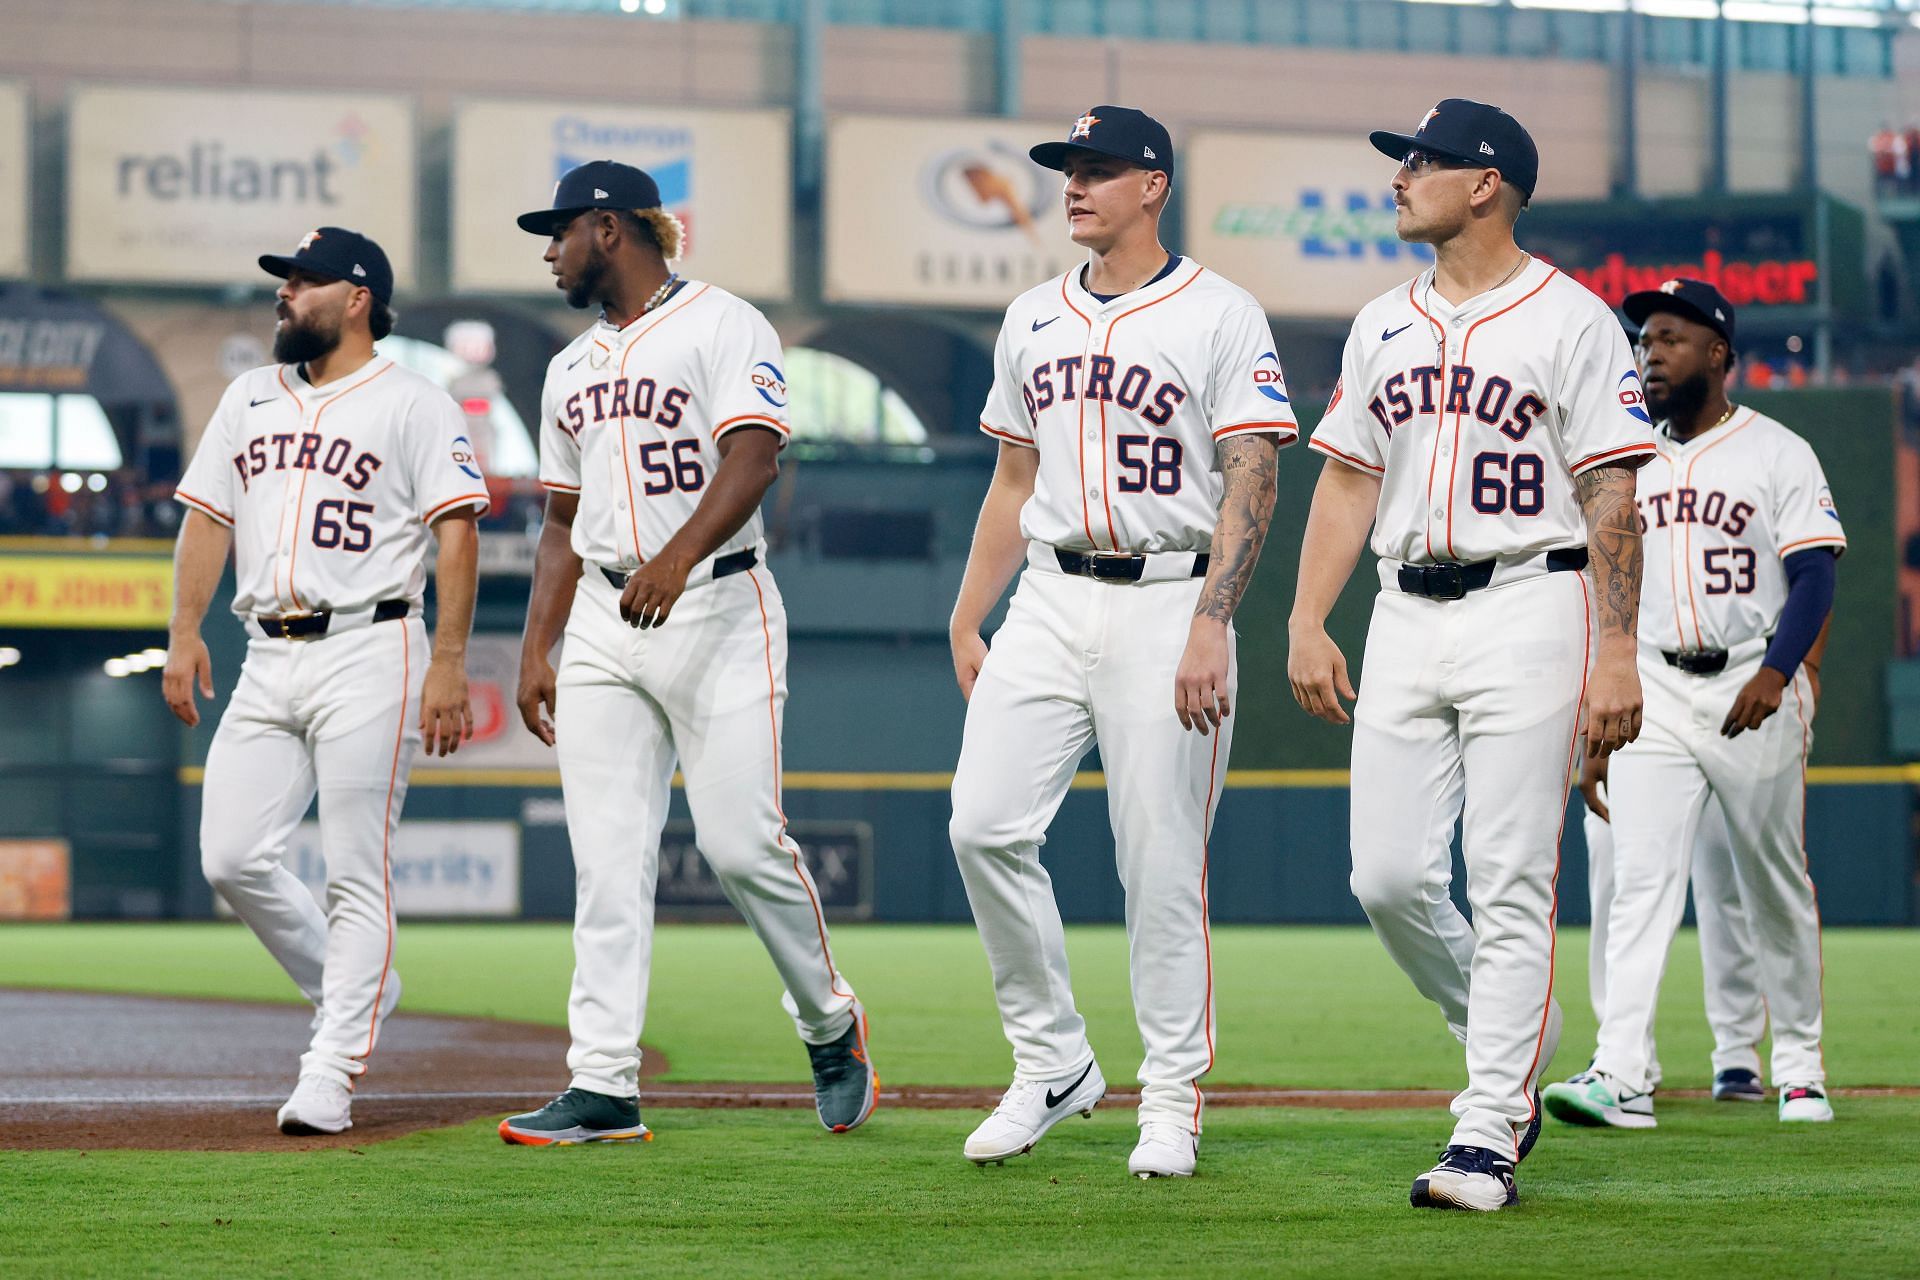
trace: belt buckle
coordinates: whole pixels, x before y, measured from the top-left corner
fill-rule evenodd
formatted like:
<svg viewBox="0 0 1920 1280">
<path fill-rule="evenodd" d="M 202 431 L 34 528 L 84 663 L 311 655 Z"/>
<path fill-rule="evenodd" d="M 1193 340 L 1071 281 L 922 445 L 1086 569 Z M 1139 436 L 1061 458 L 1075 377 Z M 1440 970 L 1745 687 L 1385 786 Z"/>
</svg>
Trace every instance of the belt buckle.
<svg viewBox="0 0 1920 1280">
<path fill-rule="evenodd" d="M 1144 569 L 1143 557 L 1135 554 L 1112 551 L 1092 551 L 1087 554 L 1091 578 L 1103 581 L 1136 581 Z M 1129 573 L 1137 567 L 1138 571 Z"/>
<path fill-rule="evenodd" d="M 277 627 L 279 633 L 278 638 L 296 642 L 306 642 L 316 638 L 319 633 L 292 634 L 287 630 L 288 624 L 303 621 L 315 616 L 315 611 L 302 611 L 289 614 L 278 615 L 269 620 Z"/>
<path fill-rule="evenodd" d="M 1425 582 L 1429 598 L 1444 600 L 1462 599 L 1467 593 L 1461 565 L 1454 563 L 1439 563 L 1424 568 Z"/>
</svg>

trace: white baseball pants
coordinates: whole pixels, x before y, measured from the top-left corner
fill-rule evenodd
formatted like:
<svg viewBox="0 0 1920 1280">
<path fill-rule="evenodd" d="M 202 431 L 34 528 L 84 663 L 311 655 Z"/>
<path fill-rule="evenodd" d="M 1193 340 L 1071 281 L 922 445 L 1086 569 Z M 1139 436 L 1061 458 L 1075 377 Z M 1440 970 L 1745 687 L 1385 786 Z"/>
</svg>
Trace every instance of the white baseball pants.
<svg viewBox="0 0 1920 1280">
<path fill-rule="evenodd" d="M 619 592 L 590 565 L 581 578 L 568 622 L 557 681 L 556 745 L 576 877 L 575 965 L 569 1009 L 571 1086 L 614 1096 L 636 1096 L 651 960 L 659 847 L 677 758 L 700 849 L 723 889 L 767 950 L 786 988 L 782 1003 L 805 1042 L 824 1045 L 842 1035 L 854 1017 L 854 993 L 835 967 L 815 885 L 786 829 L 781 803 L 780 733 L 786 694 L 786 614 L 771 574 L 759 567 L 692 588 L 682 595 L 664 626 L 641 630 L 619 619 Z"/>
<path fill-rule="evenodd" d="M 1203 1101 L 1197 1082 L 1213 1064 L 1214 1026 L 1206 895 L 1207 843 L 1229 757 L 1233 718 L 1206 736 L 1181 727 L 1173 708 L 1174 682 L 1203 580 L 1119 584 L 1094 581 L 1034 562 L 1025 570 L 969 701 L 961 753 L 953 785 L 950 836 L 991 968 L 998 1005 L 1019 1078 L 1049 1080 L 1071 1075 L 1094 1057 L 1074 1001 L 1062 923 L 1040 848 L 1082 758 L 1097 739 L 1104 767 L 1118 872 L 1124 888 L 1133 1002 L 1143 1047 L 1139 1117 L 1201 1131 Z M 1229 685 L 1238 678 L 1230 655 Z"/>
<path fill-rule="evenodd" d="M 252 638 L 234 695 L 221 719 L 206 761 L 200 830 L 203 872 L 322 1015 L 300 1072 L 327 1075 L 348 1084 L 363 1072 L 380 1030 L 375 1016 L 392 964 L 394 929 L 390 859 L 415 754 L 420 744 L 419 704 L 429 653 L 422 620 L 411 617 L 308 640 Z M 322 848 L 328 876 L 325 907 L 284 864 L 288 839 L 317 793 Z"/>
<path fill-rule="evenodd" d="M 1608 922 L 1606 1002 L 1594 1065 L 1636 1089 L 1650 1085 L 1649 1037 L 1666 957 L 1681 916 L 1702 810 L 1711 791 L 1725 816 L 1740 898 L 1746 908 L 1773 1033 L 1772 1078 L 1779 1085 L 1823 1082 L 1820 923 L 1804 850 L 1804 771 L 1812 737 L 1813 698 L 1803 672 L 1787 686 L 1780 709 L 1759 728 L 1728 740 L 1719 730 L 1739 691 L 1761 665 L 1757 645 L 1717 675 L 1690 676 L 1643 652 L 1640 668 L 1647 707 L 1641 738 L 1616 756 L 1610 767 L 1609 797 L 1614 839 L 1614 894 Z"/>
<path fill-rule="evenodd" d="M 1714 1039 L 1713 1072 L 1739 1068 L 1761 1073 L 1758 1046 L 1766 1031 L 1766 1013 L 1757 958 L 1735 871 L 1725 819 L 1717 800 L 1709 794 L 1695 842 L 1691 881 L 1701 956 L 1706 1015 Z M 1606 959 L 1609 914 L 1614 890 L 1612 827 L 1589 810 L 1584 817 L 1592 922 L 1589 951 L 1589 993 L 1596 1020 L 1605 1017 Z M 1657 1087 L 1663 1076 L 1651 1030 L 1647 1057 L 1651 1085 Z"/>
<path fill-rule="evenodd" d="M 1566 571 L 1529 577 L 1441 602 L 1385 588 L 1377 598 L 1366 647 L 1354 727 L 1351 788 L 1352 888 L 1387 950 L 1465 1044 L 1468 1084 L 1451 1105 L 1457 1120 L 1451 1143 L 1515 1155 L 1518 1134 L 1533 1117 L 1533 1090 L 1554 1054 L 1550 1017 L 1559 841 L 1573 769 L 1592 642 L 1586 574 Z M 1451 838 L 1460 821 L 1472 924 L 1451 901 Z"/>
</svg>

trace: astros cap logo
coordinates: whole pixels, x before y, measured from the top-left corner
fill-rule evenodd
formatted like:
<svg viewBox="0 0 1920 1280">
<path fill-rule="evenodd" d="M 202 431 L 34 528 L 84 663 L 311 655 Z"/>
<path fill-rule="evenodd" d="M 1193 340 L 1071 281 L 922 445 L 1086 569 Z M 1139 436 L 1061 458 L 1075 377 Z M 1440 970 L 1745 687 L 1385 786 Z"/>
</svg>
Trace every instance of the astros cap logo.
<svg viewBox="0 0 1920 1280">
<path fill-rule="evenodd" d="M 1677 278 L 1666 281 L 1659 286 L 1659 291 L 1671 295 L 1676 294 L 1682 286 L 1682 281 Z"/>
<path fill-rule="evenodd" d="M 1099 118 L 1091 114 L 1080 116 L 1075 122 L 1069 140 L 1089 137 L 1093 126 L 1099 122 Z"/>
<path fill-rule="evenodd" d="M 320 230 L 314 230 L 307 233 L 300 241 L 296 249 L 296 253 L 305 252 L 317 239 L 321 238 Z"/>
<path fill-rule="evenodd" d="M 1439 109 L 1437 106 L 1428 111 L 1423 117 L 1419 125 L 1416 129 L 1416 134 L 1423 133 L 1428 124 L 1437 116 Z"/>
</svg>

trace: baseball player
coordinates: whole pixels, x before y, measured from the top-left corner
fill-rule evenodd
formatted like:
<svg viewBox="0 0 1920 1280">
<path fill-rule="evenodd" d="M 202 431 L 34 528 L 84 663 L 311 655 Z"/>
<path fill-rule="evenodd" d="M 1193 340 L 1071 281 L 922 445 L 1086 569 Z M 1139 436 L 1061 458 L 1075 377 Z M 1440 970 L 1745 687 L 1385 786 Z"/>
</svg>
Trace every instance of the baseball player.
<svg viewBox="0 0 1920 1280">
<path fill-rule="evenodd" d="M 1636 371 L 1619 322 L 1590 291 L 1516 247 L 1512 227 L 1537 186 L 1538 152 L 1526 129 L 1496 106 L 1450 98 L 1429 111 L 1413 134 L 1373 132 L 1372 145 L 1401 164 L 1392 181 L 1400 239 L 1434 245 L 1434 267 L 1362 308 L 1345 347 L 1340 383 L 1310 445 L 1327 456 L 1307 524 L 1290 633 L 1289 679 L 1303 709 L 1335 724 L 1349 721 L 1340 699 L 1355 697 L 1343 657 L 1323 623 L 1370 533 L 1381 584 L 1370 626 L 1351 751 L 1352 888 L 1384 945 L 1465 1045 L 1468 1083 L 1451 1106 L 1457 1122 L 1441 1162 L 1412 1183 L 1414 1206 L 1496 1210 L 1517 1200 L 1513 1172 L 1538 1130 L 1537 1082 L 1555 1051 L 1561 1016 L 1552 994 L 1557 848 L 1584 722 L 1586 754 L 1607 754 L 1635 736 L 1641 705 L 1633 654 L 1641 566 L 1633 471 L 1653 450 Z M 1450 902 L 1450 844 L 1461 821 L 1472 925 Z"/>
<path fill-rule="evenodd" d="M 439 387 L 378 354 L 373 344 L 391 331 L 392 271 L 379 245 L 354 231 L 324 226 L 306 236 L 292 255 L 263 255 L 259 265 L 284 281 L 278 292 L 275 364 L 245 373 L 227 388 L 174 495 L 188 509 L 176 543 L 176 591 L 162 691 L 171 710 L 190 727 L 200 723 L 194 691 L 211 698 L 213 673 L 199 628 L 232 546 L 237 580 L 232 609 L 250 635 L 245 663 L 206 758 L 200 836 L 204 874 L 318 1010 L 296 1088 L 277 1116 L 286 1134 L 339 1133 L 351 1127 L 351 1092 L 402 989 L 391 967 L 394 939 L 391 861 L 412 762 L 419 748 L 445 756 L 472 732 L 464 659 L 476 596 L 477 517 L 489 504 L 459 406 Z M 328 888 L 324 908 L 284 863 L 287 840 L 316 796 Z M 429 536 L 438 543 L 435 634 L 430 652 L 421 616 Z"/>
<path fill-rule="evenodd" d="M 1683 910 L 1689 865 L 1707 796 L 1719 799 L 1741 900 L 1748 914 L 1773 1033 L 1772 1068 L 1783 1122 L 1831 1120 L 1821 1049 L 1822 999 L 1819 919 L 1804 847 L 1804 772 L 1812 734 L 1814 696 L 1800 669 L 1829 616 L 1845 535 L 1819 462 L 1806 442 L 1773 419 L 1728 401 L 1725 383 L 1736 353 L 1734 310 L 1716 288 L 1698 280 L 1676 279 L 1625 299 L 1625 314 L 1637 325 L 1649 407 L 1661 420 L 1638 500 L 1649 563 L 1639 667 L 1648 693 L 1645 735 L 1607 769 L 1608 800 L 1614 837 L 1614 894 L 1608 911 L 1605 1005 L 1591 1068 L 1547 1090 L 1546 1105 L 1555 1116 L 1576 1124 L 1653 1129 L 1651 1030 L 1665 959 Z"/>
<path fill-rule="evenodd" d="M 1127 1166 L 1138 1177 L 1193 1175 L 1204 1105 L 1197 1081 L 1213 1064 L 1213 999 L 1206 904 L 1207 840 L 1228 761 L 1237 670 L 1231 619 L 1254 570 L 1275 502 L 1277 450 L 1298 433 L 1269 327 L 1259 304 L 1245 291 L 1161 246 L 1158 232 L 1175 166 L 1166 128 L 1137 109 L 1097 105 L 1073 123 L 1066 140 L 1032 148 L 1035 162 L 1064 172 L 1064 213 L 1089 262 L 1018 297 L 1006 312 L 981 429 L 1001 443 L 950 628 L 957 679 L 970 704 L 952 794 L 951 838 L 988 959 L 1016 1073 L 998 1108 L 965 1141 L 966 1158 L 984 1166 L 1026 1152 L 1065 1115 L 1090 1113 L 1107 1088 L 1072 997 L 1062 923 L 1038 849 L 1081 759 L 1098 740 L 1126 905 L 1133 999 L 1142 1041 L 1140 1137 Z M 1021 565 L 1026 567 L 990 654 L 979 629 Z"/>
<path fill-rule="evenodd" d="M 787 989 L 783 1002 L 811 1056 L 819 1120 L 836 1133 L 862 1124 L 878 1100 L 878 1081 L 867 1054 L 865 1014 L 833 959 L 816 889 L 781 812 L 780 730 L 785 699 L 786 630 L 782 598 L 765 566 L 759 505 L 789 434 L 780 342 L 764 317 L 742 299 L 668 269 L 683 243 L 681 225 L 663 209 L 655 179 L 630 165 L 597 160 L 572 169 L 556 187 L 551 207 L 520 216 L 520 227 L 549 241 L 545 259 L 573 307 L 600 306 L 600 319 L 553 358 L 543 391 L 540 477 L 549 491 L 521 659 L 518 704 L 528 729 L 557 750 L 576 875 L 575 970 L 569 1009 L 571 1086 L 539 1110 L 505 1119 L 498 1130 L 506 1142 L 533 1145 L 649 1139 L 638 1108 L 639 1042 L 647 999 L 660 836 L 677 759 L 700 846 L 726 893 L 766 947 Z M 566 641 L 557 678 L 547 657 L 564 626 Z"/>
</svg>

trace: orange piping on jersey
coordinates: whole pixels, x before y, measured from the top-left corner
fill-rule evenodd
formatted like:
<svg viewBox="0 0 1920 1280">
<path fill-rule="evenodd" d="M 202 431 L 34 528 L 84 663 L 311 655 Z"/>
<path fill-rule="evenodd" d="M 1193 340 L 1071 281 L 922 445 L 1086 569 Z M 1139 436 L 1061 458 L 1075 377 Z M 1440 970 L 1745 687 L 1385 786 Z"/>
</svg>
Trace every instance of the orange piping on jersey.
<svg viewBox="0 0 1920 1280">
<path fill-rule="evenodd" d="M 547 490 L 577 494 L 581 492 L 580 486 L 566 485 L 558 482 L 542 480 L 538 482 Z"/>
<path fill-rule="evenodd" d="M 787 834 L 787 820 L 781 801 L 780 735 L 776 701 L 777 685 L 772 664 L 770 626 L 766 611 L 765 598 L 756 570 L 748 569 L 745 574 L 753 584 L 761 618 L 768 685 L 768 700 L 773 766 L 773 798 L 779 825 L 774 833 L 776 845 L 789 853 L 795 873 L 807 895 L 815 916 L 818 938 L 827 967 L 831 992 L 852 1000 L 853 992 L 842 988 L 839 974 L 832 958 L 822 911 L 813 884 L 802 863 L 798 846 L 792 843 Z"/>
<path fill-rule="evenodd" d="M 1316 438 L 1309 438 L 1308 448 L 1326 454 L 1354 467 L 1377 476 L 1384 476 L 1385 468 L 1361 460 L 1346 454 Z"/>
<path fill-rule="evenodd" d="M 1557 956 L 1557 928 L 1558 878 L 1561 862 L 1560 848 L 1564 834 L 1566 799 L 1572 787 L 1582 734 L 1580 728 L 1590 670 L 1590 659 L 1592 648 L 1592 607 L 1585 574 L 1573 574 L 1580 584 L 1585 638 L 1581 684 L 1574 711 L 1574 724 L 1563 790 L 1560 823 L 1554 846 L 1556 855 L 1548 920 L 1550 936 L 1549 961 L 1547 968 L 1547 987 L 1535 1049 L 1525 1080 L 1531 1083 L 1538 1068 L 1553 1004 L 1553 978 Z M 1533 1118 L 1533 1094 L 1528 1091 L 1529 1123 Z M 1519 1135 L 1514 1134 L 1514 1155 L 1517 1160 Z"/>
<path fill-rule="evenodd" d="M 1212 436 L 1216 441 L 1231 433 L 1258 432 L 1277 432 L 1288 442 L 1297 437 L 1297 423 L 1289 421 L 1274 421 L 1272 422 L 1252 422 L 1233 424 L 1213 431 Z"/>
<path fill-rule="evenodd" d="M 1669 575 L 1674 616 L 1676 643 L 1684 648 L 1686 641 L 1686 633 L 1679 606 L 1681 598 L 1680 579 L 1690 573 L 1682 562 L 1680 573 L 1675 572 L 1675 550 L 1680 544 L 1680 539 L 1669 535 Z M 1674 478 L 1679 472 L 1678 458 L 1669 455 L 1666 450 L 1660 448 L 1656 438 L 1656 455 L 1666 462 L 1669 468 L 1669 483 L 1668 494 L 1669 506 L 1673 505 Z M 1691 593 L 1691 584 L 1689 580 L 1687 590 Z"/>
<path fill-rule="evenodd" d="M 1459 442 L 1461 411 L 1456 409 L 1454 416 L 1447 508 L 1447 546 L 1449 559 L 1456 558 L 1452 535 L 1454 496 L 1459 456 Z M 1480 326 L 1515 310 L 1543 290 L 1559 272 L 1556 268 L 1550 268 L 1548 275 L 1529 292 L 1502 310 L 1489 314 L 1469 326 L 1462 341 L 1461 364 L 1466 364 L 1472 336 Z M 1447 400 L 1451 397 L 1443 366 L 1441 386 L 1443 418 Z"/>
<path fill-rule="evenodd" d="M 304 507 L 304 492 L 307 480 L 311 473 L 310 469 L 302 472 L 295 508 L 295 529 L 292 553 L 288 560 L 287 587 L 296 607 L 303 609 L 307 606 L 300 598 L 293 581 L 300 541 L 300 525 Z M 316 411 L 311 429 L 317 435 L 320 421 L 327 411 L 349 395 L 395 368 L 395 364 L 389 361 L 384 367 L 353 385 L 346 387 Z"/>
<path fill-rule="evenodd" d="M 626 426 L 629 415 L 624 410 L 619 416 L 623 475 L 628 498 L 628 511 L 635 557 L 643 564 L 647 559 L 639 540 L 637 526 L 638 499 L 632 488 L 628 441 Z M 685 310 L 712 286 L 704 284 L 682 302 L 661 314 L 644 328 L 635 333 L 622 353 L 619 376 L 625 379 L 628 360 L 640 341 L 667 320 Z M 631 328 L 649 313 L 645 312 L 628 323 Z"/>
<path fill-rule="evenodd" d="M 1704 639 L 1698 616 L 1692 569 L 1691 546 L 1692 523 L 1688 523 L 1684 533 L 1684 550 L 1682 558 L 1687 586 L 1689 609 L 1692 616 L 1695 648 L 1704 648 Z M 1718 438 L 1710 441 L 1687 460 L 1685 478 L 1680 487 L 1692 487 L 1692 470 L 1701 456 L 1750 426 L 1757 418 L 1757 410 L 1749 410 L 1748 416 L 1737 425 L 1725 428 L 1725 433 Z M 1677 501 L 1670 486 L 1670 500 L 1677 512 Z"/>
<path fill-rule="evenodd" d="M 1575 474 L 1594 468 L 1605 462 L 1618 458 L 1640 454 L 1651 455 L 1658 452 L 1651 443 L 1628 445 L 1600 452 L 1577 461 L 1570 466 L 1569 470 Z"/>
<path fill-rule="evenodd" d="M 211 504 L 176 487 L 175 496 L 229 527 L 233 526 L 235 522 L 233 515 L 222 512 Z"/>
<path fill-rule="evenodd" d="M 1076 456 L 1080 480 L 1079 488 L 1083 511 L 1083 525 L 1090 545 L 1095 549 L 1100 549 L 1091 529 L 1090 514 L 1086 499 L 1086 475 L 1084 461 L 1084 417 L 1085 395 L 1076 396 L 1077 422 L 1075 430 Z M 1061 294 L 1065 305 L 1079 317 L 1088 328 L 1088 341 L 1090 341 L 1092 324 L 1090 318 L 1073 305 L 1066 289 L 1067 276 L 1063 275 L 1061 279 Z M 1086 371 L 1083 352 L 1083 360 L 1081 388 L 1084 392 Z M 1038 430 L 1036 421 L 1036 440 Z"/>
<path fill-rule="evenodd" d="M 463 503 L 478 503 L 480 510 L 485 510 L 490 501 L 488 495 L 484 493 L 462 495 L 442 503 L 431 510 L 423 517 L 423 523 L 430 525 L 441 513 Z"/>
<path fill-rule="evenodd" d="M 717 426 L 711 433 L 712 438 L 717 441 L 721 435 L 729 430 L 749 426 L 762 426 L 773 430 L 784 439 L 790 435 L 790 430 L 776 419 L 766 415 L 756 414 L 747 414 L 728 419 Z"/>
<path fill-rule="evenodd" d="M 391 840 L 394 824 L 394 798 L 401 752 L 412 703 L 410 671 L 410 628 L 404 624 L 401 630 L 403 645 L 403 677 L 397 722 L 396 739 L 385 806 L 382 847 L 383 890 L 385 909 L 386 940 L 382 971 L 373 1002 L 366 1048 L 355 1057 L 363 1059 L 371 1054 L 378 1031 L 380 1005 L 386 983 L 390 978 L 395 929 L 392 896 L 391 857 Z"/>
<path fill-rule="evenodd" d="M 1802 853 L 1802 872 L 1813 900 L 1816 929 L 1817 954 L 1819 958 L 1819 997 L 1821 1013 L 1824 1019 L 1824 947 L 1816 887 L 1811 878 L 1807 857 L 1805 834 L 1806 776 L 1808 757 L 1810 753 L 1810 727 L 1806 715 L 1807 701 L 1812 692 L 1811 679 L 1807 681 L 1807 695 L 1801 694 L 1801 681 L 1804 675 L 1804 667 L 1796 669 L 1793 679 L 1796 715 L 1801 724 L 1802 742 L 1800 761 L 1802 800 L 1800 819 L 1799 843 Z M 1824 1077 L 1824 1022 L 1820 1053 L 1821 1070 Z M 1776 1081 L 1776 1084 L 1793 1083 Z"/>
<path fill-rule="evenodd" d="M 1203 1028 L 1208 1050 L 1207 1071 L 1211 1070 L 1216 1059 L 1213 1020 L 1213 982 L 1207 888 L 1209 868 L 1210 831 L 1219 765 L 1220 732 L 1216 726 L 1211 756 L 1208 795 L 1203 815 L 1203 854 L 1200 882 L 1203 946 L 1206 977 L 1203 1013 Z M 1196 1080 L 1195 1086 L 1196 1098 L 1193 1129 L 1197 1135 L 1200 1130 L 1202 1102 Z"/>
<path fill-rule="evenodd" d="M 1114 317 L 1108 324 L 1101 355 L 1110 358 L 1111 338 L 1119 323 L 1126 318 L 1173 298 L 1198 279 L 1206 270 L 1194 263 L 1195 271 L 1187 280 L 1161 297 L 1143 303 Z M 1106 516 L 1112 548 L 1118 550 L 1118 540 L 1114 532 L 1110 498 L 1111 490 L 1107 474 L 1107 428 L 1105 402 L 1101 401 L 1101 456 L 1103 501 L 1106 505 Z"/>
<path fill-rule="evenodd" d="M 993 427 L 983 421 L 979 424 L 982 432 L 1001 440 L 1031 448 L 1037 448 L 1037 442 L 1031 438 L 1019 436 Z"/>
<path fill-rule="evenodd" d="M 1427 322 L 1436 335 L 1441 348 L 1440 379 L 1442 394 L 1436 413 L 1435 433 L 1430 450 L 1430 461 L 1426 489 L 1426 509 L 1430 511 L 1433 495 L 1433 483 L 1437 467 L 1437 454 L 1438 437 L 1444 418 L 1446 399 L 1445 395 L 1447 360 L 1445 352 L 1445 327 L 1421 306 L 1416 297 L 1417 277 L 1408 284 L 1408 302 Z M 1423 531 L 1427 553 L 1430 559 L 1435 558 L 1431 535 L 1431 523 L 1423 513 Z M 1378 473 L 1384 476 L 1386 469 L 1380 468 Z M 1451 493 L 1447 503 L 1451 509 Z"/>
<path fill-rule="evenodd" d="M 1817 537 L 1798 541 L 1782 546 L 1779 550 L 1780 556 L 1784 557 L 1791 551 L 1798 548 L 1817 546 L 1832 546 L 1845 548 L 1846 544 L 1844 537 Z"/>
</svg>

